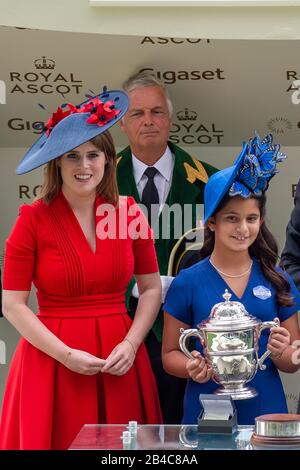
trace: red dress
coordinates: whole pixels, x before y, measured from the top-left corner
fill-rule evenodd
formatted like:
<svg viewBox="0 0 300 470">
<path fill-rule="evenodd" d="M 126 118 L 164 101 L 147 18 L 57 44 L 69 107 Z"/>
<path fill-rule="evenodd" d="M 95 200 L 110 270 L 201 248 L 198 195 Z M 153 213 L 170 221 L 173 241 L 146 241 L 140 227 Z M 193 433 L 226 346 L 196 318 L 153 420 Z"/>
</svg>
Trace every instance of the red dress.
<svg viewBox="0 0 300 470">
<path fill-rule="evenodd" d="M 71 348 L 81 349 L 101 358 L 106 358 L 114 347 L 123 340 L 132 322 L 126 311 L 125 302 L 125 291 L 133 273 L 142 274 L 157 272 L 158 268 L 153 242 L 150 237 L 133 239 L 129 236 L 119 235 L 118 229 L 136 222 L 134 214 L 125 221 L 121 221 L 120 208 L 116 210 L 116 227 L 117 239 L 96 237 L 96 253 L 93 252 L 72 210 L 61 192 L 49 205 L 39 201 L 29 206 L 22 206 L 19 217 L 6 245 L 3 289 L 29 291 L 33 280 L 36 287 L 39 307 L 38 317 L 52 332 Z M 141 345 L 137 352 L 134 364 L 124 376 L 116 376 L 105 373 L 89 376 L 72 372 L 60 363 L 36 348 L 22 338 L 19 343 L 12 361 L 5 390 L 0 427 L 0 449 L 66 449 L 85 423 L 123 424 L 133 419 L 143 424 L 161 423 L 161 416 L 156 386 L 145 347 Z M 95 216 L 97 232 L 103 227 L 106 213 L 101 214 L 105 201 L 97 198 L 95 204 Z M 120 207 L 133 209 L 137 206 L 132 198 L 120 198 Z"/>
</svg>

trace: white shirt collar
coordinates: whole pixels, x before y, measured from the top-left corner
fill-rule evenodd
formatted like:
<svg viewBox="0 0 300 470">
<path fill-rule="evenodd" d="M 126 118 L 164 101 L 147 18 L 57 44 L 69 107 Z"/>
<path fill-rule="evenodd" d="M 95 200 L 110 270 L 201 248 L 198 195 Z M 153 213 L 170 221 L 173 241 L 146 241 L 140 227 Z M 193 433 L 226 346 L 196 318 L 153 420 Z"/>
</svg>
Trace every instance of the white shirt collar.
<svg viewBox="0 0 300 470">
<path fill-rule="evenodd" d="M 174 164 L 174 158 L 171 151 L 168 145 L 164 153 L 157 162 L 153 165 L 159 172 L 168 182 L 171 180 Z M 141 161 L 132 153 L 132 158 L 133 172 L 136 184 L 138 185 L 145 171 L 149 166 Z"/>
</svg>

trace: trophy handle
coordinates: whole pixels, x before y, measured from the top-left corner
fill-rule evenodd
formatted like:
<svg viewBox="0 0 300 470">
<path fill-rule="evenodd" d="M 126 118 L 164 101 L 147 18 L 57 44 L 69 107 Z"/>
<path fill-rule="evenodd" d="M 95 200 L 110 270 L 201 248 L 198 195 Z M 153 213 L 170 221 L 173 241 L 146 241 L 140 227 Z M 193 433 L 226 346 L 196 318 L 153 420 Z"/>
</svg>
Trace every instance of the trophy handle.
<svg viewBox="0 0 300 470">
<path fill-rule="evenodd" d="M 280 326 L 280 322 L 279 318 L 275 317 L 273 321 L 268 321 L 264 322 L 260 325 L 258 339 L 260 336 L 262 331 L 267 328 L 278 327 Z M 265 360 L 271 353 L 269 350 L 266 350 L 264 354 L 258 359 L 258 365 L 261 370 L 265 370 L 267 365 L 263 364 Z"/>
<path fill-rule="evenodd" d="M 186 340 L 190 337 L 195 336 L 199 338 L 201 342 L 205 339 L 204 338 L 203 332 L 197 329 L 188 329 L 184 330 L 182 327 L 180 330 L 181 335 L 179 339 L 179 345 L 181 349 L 188 358 L 193 359 L 195 358 L 192 355 L 188 350 L 186 346 Z"/>
</svg>

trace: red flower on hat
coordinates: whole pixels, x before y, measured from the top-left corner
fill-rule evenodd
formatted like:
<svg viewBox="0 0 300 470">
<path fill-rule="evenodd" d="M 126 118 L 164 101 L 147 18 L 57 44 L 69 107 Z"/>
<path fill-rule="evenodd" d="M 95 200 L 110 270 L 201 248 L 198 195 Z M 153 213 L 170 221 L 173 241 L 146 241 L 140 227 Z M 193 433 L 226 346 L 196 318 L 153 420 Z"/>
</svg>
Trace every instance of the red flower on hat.
<svg viewBox="0 0 300 470">
<path fill-rule="evenodd" d="M 49 119 L 45 125 L 45 131 L 48 138 L 53 129 L 58 123 L 71 114 L 84 113 L 90 113 L 90 115 L 86 122 L 90 124 L 97 124 L 98 126 L 102 126 L 108 123 L 118 115 L 120 111 L 115 109 L 115 102 L 113 101 L 102 102 L 97 95 L 97 97 L 91 99 L 87 102 L 78 107 L 70 103 L 69 103 L 63 107 L 58 107 L 56 111 Z"/>
<path fill-rule="evenodd" d="M 92 124 L 97 124 L 98 126 L 102 126 L 109 122 L 113 119 L 118 115 L 120 111 L 115 109 L 115 105 L 114 101 L 108 101 L 104 103 L 97 97 L 94 101 L 93 105 L 90 111 L 91 115 L 87 120 L 87 123 Z"/>
<path fill-rule="evenodd" d="M 49 137 L 50 134 L 55 125 L 66 117 L 71 114 L 71 110 L 69 109 L 63 110 L 62 107 L 58 107 L 56 111 L 56 113 L 55 111 L 51 117 L 50 117 L 45 125 L 45 128 L 47 137 Z"/>
</svg>

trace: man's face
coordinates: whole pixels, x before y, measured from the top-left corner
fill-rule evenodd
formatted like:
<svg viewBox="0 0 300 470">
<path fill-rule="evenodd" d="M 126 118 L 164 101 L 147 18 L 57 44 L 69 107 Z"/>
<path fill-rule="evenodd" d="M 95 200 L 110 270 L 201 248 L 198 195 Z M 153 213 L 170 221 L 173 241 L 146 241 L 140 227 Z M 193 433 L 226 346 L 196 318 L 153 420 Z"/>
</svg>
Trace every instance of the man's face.
<svg viewBox="0 0 300 470">
<path fill-rule="evenodd" d="M 157 86 L 149 86 L 133 90 L 129 94 L 129 100 L 130 102 L 128 111 L 121 122 L 121 128 L 127 135 L 132 151 L 138 157 L 140 153 L 151 148 L 155 151 L 160 151 L 162 155 L 166 148 L 171 124 L 171 120 L 165 95 L 162 89 Z"/>
</svg>

